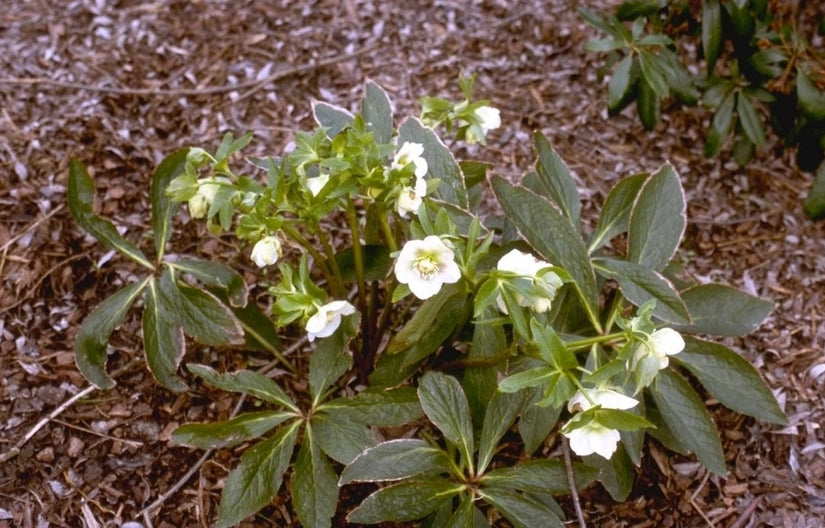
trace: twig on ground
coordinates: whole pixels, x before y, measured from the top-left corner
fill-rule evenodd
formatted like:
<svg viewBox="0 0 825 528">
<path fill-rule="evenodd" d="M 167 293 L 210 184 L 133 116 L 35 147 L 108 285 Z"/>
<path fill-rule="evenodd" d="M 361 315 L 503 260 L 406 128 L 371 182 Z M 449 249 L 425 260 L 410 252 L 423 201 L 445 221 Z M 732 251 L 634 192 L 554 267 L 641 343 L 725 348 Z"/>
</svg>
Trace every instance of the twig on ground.
<svg viewBox="0 0 825 528">
<path fill-rule="evenodd" d="M 704 487 L 708 481 L 710 476 L 710 472 L 705 472 L 705 475 L 700 484 L 690 497 L 689 502 L 692 506 L 707 524 L 709 528 L 715 528 L 714 524 L 707 516 L 704 512 L 695 501 L 695 499 Z"/>
<path fill-rule="evenodd" d="M 574 507 L 580 528 L 587 528 L 583 515 L 579 498 L 577 491 L 577 487 L 575 479 L 568 442 L 566 437 L 562 436 L 562 445 L 569 489 L 573 501 Z"/>
<path fill-rule="evenodd" d="M 136 96 L 169 97 L 211 95 L 241 90 L 257 89 L 280 79 L 339 63 L 368 53 L 378 48 L 378 42 L 367 45 L 360 49 L 350 53 L 339 55 L 289 68 L 285 68 L 262 79 L 251 80 L 232 85 L 209 86 L 200 88 L 167 89 L 149 88 L 122 88 L 107 86 L 98 86 L 87 84 L 55 80 L 43 77 L 5 78 L 0 78 L 0 84 L 23 85 L 35 85 L 42 84 L 82 91 Z"/>
<path fill-rule="evenodd" d="M 744 528 L 754 513 L 761 502 L 763 496 L 759 496 L 754 499 L 737 519 L 736 521 L 729 526 L 729 528 Z"/>
</svg>

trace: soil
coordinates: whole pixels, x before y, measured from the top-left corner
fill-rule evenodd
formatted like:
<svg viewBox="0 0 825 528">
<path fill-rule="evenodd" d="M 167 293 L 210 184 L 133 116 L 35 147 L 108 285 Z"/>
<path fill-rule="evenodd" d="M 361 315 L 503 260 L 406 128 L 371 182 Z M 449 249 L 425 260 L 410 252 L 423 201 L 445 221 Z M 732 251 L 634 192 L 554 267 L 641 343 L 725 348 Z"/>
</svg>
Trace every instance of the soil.
<svg viewBox="0 0 825 528">
<path fill-rule="evenodd" d="M 170 432 L 182 422 L 226 418 L 237 401 L 201 386 L 179 396 L 157 386 L 143 367 L 126 371 L 112 390 L 93 392 L 74 366 L 73 341 L 82 319 L 135 270 L 84 234 L 70 216 L 66 201 L 67 167 L 71 155 L 87 164 L 97 180 L 100 213 L 114 220 L 130 239 L 148 247 L 149 175 L 164 155 L 181 146 L 216 147 L 225 131 L 256 133 L 247 155 L 277 154 L 286 148 L 296 130 L 312 128 L 310 101 L 315 98 L 354 109 L 368 78 L 388 90 L 398 115 L 417 114 L 420 95 L 458 96 L 456 79 L 460 73 L 476 73 L 476 92 L 502 110 L 502 127 L 491 134 L 489 148 L 468 153 L 494 163 L 495 173 L 517 178 L 532 166 L 531 132 L 542 130 L 575 173 L 591 220 L 615 180 L 671 161 L 681 176 L 689 202 L 689 227 L 680 254 L 693 278 L 726 283 L 776 302 L 776 310 L 752 336 L 726 341 L 758 367 L 788 417 L 789 426 L 780 428 L 745 418 L 708 401 L 722 434 L 730 476 L 713 477 L 697 463 L 650 444 L 633 493 L 626 503 L 614 504 L 598 485 L 582 494 L 584 515 L 589 527 L 820 527 L 825 517 L 825 353 L 825 224 L 808 221 L 800 207 L 812 175 L 799 172 L 779 141 L 771 138 L 748 167 L 739 169 L 726 154 L 706 161 L 701 154 L 708 113 L 671 104 L 654 132 L 644 132 L 631 108 L 609 120 L 606 114 L 606 86 L 597 73 L 602 59 L 583 48 L 596 34 L 574 12 L 585 4 L 570 0 L 420 0 L 406 3 L 369 0 L 266 1 L 8 0 L 0 4 L 0 292 L 0 456 L 19 446 L 20 453 L 0 463 L 0 527 L 203 527 L 213 524 L 223 482 L 240 451 L 218 449 L 199 465 L 202 452 L 170 443 Z M 225 239 L 210 238 L 198 223 L 179 224 L 174 241 L 181 251 L 218 257 L 255 277 L 246 252 Z M 110 365 L 112 371 L 141 356 L 138 318 L 132 314 L 114 335 Z M 267 508 L 241 525 L 251 527 L 296 525 L 285 490 Z M 209 360 L 219 367 L 258 366 L 269 359 L 191 346 L 187 360 Z M 344 493 L 341 510 L 351 508 L 361 489 Z M 587 7 L 616 4 L 606 0 Z"/>
</svg>

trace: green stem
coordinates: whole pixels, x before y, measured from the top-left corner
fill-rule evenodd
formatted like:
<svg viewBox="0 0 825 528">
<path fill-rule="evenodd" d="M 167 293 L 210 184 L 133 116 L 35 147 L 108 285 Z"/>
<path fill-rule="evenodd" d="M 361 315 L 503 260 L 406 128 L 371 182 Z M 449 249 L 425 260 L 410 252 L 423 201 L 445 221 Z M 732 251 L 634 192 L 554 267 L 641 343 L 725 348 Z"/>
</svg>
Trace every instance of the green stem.
<svg viewBox="0 0 825 528">
<path fill-rule="evenodd" d="M 284 223 L 280 228 L 285 234 L 297 242 L 313 257 L 325 278 L 327 282 L 336 293 L 337 297 L 339 292 L 343 292 L 343 288 L 342 283 L 336 281 L 327 264 L 324 256 L 295 228 L 288 223 Z"/>
<path fill-rule="evenodd" d="M 385 210 L 379 210 L 379 218 L 380 228 L 383 236 L 391 253 L 398 251 L 398 246 L 390 225 L 387 213 Z"/>
<path fill-rule="evenodd" d="M 364 273 L 364 262 L 363 249 L 360 242 L 360 230 L 356 210 L 351 198 L 347 202 L 346 212 L 352 236 L 353 251 L 353 255 L 358 291 L 358 299 L 362 310 L 366 308 L 366 291 Z"/>
<path fill-rule="evenodd" d="M 319 229 L 318 233 L 318 237 L 326 254 L 328 263 L 333 276 L 335 280 L 335 287 L 332 289 L 336 298 L 341 298 L 345 297 L 346 293 L 344 289 L 344 282 L 339 268 L 335 259 L 335 252 L 325 232 Z"/>
<path fill-rule="evenodd" d="M 602 335 L 564 343 L 569 350 L 577 350 L 587 348 L 594 344 L 596 344 L 619 339 L 626 337 L 625 332 L 617 332 L 615 333 Z"/>
</svg>

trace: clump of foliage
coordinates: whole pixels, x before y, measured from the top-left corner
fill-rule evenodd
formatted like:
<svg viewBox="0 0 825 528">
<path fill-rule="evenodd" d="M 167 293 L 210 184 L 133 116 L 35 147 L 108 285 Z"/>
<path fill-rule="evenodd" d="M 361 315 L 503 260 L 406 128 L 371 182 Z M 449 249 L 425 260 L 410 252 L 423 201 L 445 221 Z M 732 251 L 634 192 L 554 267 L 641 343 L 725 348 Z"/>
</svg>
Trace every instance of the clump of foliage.
<svg viewBox="0 0 825 528">
<path fill-rule="evenodd" d="M 794 3 L 766 0 L 628 0 L 617 7 L 615 14 L 580 11 L 586 21 L 609 36 L 588 43 L 588 49 L 608 54 L 607 67 L 612 68 L 608 89 L 608 111 L 614 115 L 635 101 L 641 123 L 651 131 L 659 120 L 663 101 L 673 96 L 683 104 L 700 104 L 712 112 L 704 149 L 705 157 L 715 156 L 728 144 L 738 165 L 746 165 L 766 140 L 766 130 L 773 130 L 787 145 L 797 148 L 797 165 L 804 171 L 817 171 L 816 180 L 805 204 L 805 212 L 815 220 L 825 216 L 825 51 L 812 46 L 808 36 L 799 31 Z M 690 52 L 691 43 L 700 41 L 705 73 L 695 76 L 689 73 L 701 71 L 699 58 Z M 824 17 L 818 27 L 819 33 L 825 33 Z"/>
<path fill-rule="evenodd" d="M 269 504 L 287 476 L 292 508 L 303 527 L 329 527 L 338 508 L 340 487 L 364 482 L 382 485 L 347 515 L 352 523 L 423 520 L 430 527 L 485 527 L 493 509 L 518 527 L 561 527 L 564 514 L 553 497 L 600 481 L 617 501 L 628 497 L 648 434 L 679 453 L 693 453 L 710 471 L 723 476 L 727 470 L 719 436 L 695 382 L 730 409 L 776 424 L 786 420 L 756 370 L 734 351 L 718 343 L 689 335 L 741 336 L 755 329 L 774 305 L 723 285 L 687 283 L 673 275 L 671 266 L 686 227 L 684 192 L 673 166 L 624 178 L 609 192 L 593 232 L 582 228 L 580 196 L 568 167 L 541 133 L 534 134 L 536 163 L 518 183 L 488 173 L 488 164 L 457 160 L 434 130 L 443 125 L 458 138 L 483 144 L 501 117 L 487 102 L 471 100 L 472 79 L 462 79 L 463 101 L 424 98 L 421 119 L 407 118 L 396 126 L 389 97 L 381 87 L 369 82 L 358 114 L 323 102 L 313 106 L 317 129 L 296 134 L 293 151 L 247 162 L 240 174 L 234 166 L 250 138 L 228 135 L 214 153 L 195 147 L 174 152 L 160 164 L 152 180 L 152 238 L 157 257 L 153 260 L 92 209 L 95 184 L 81 163 L 71 161 L 68 196 L 73 215 L 85 230 L 138 265 L 144 274 L 100 304 L 84 321 L 75 344 L 78 368 L 101 389 L 115 384 L 106 371 L 108 339 L 132 305 L 141 298 L 146 364 L 159 383 L 173 392 L 190 390 L 179 371 L 186 334 L 203 344 L 278 360 L 283 376 L 248 370 L 220 373 L 214 365 L 188 364 L 188 371 L 211 386 L 257 400 L 247 410 L 222 422 L 182 424 L 173 434 L 173 441 L 200 449 L 242 447 L 243 455 L 226 479 L 216 526 L 231 527 Z M 171 252 L 172 220 L 185 202 L 190 220 L 202 219 L 213 233 L 235 237 L 262 273 L 254 287 L 271 298 L 264 311 L 251 302 L 244 276 L 223 264 Z M 581 459 L 572 463 L 537 453 L 542 445 L 565 442 Z M 485 184 L 492 188 L 500 213 L 483 217 L 476 214 Z M 524 451 L 517 462 L 497 455 L 503 446 Z M 610 241 L 624 236 L 625 252 L 612 251 Z"/>
</svg>

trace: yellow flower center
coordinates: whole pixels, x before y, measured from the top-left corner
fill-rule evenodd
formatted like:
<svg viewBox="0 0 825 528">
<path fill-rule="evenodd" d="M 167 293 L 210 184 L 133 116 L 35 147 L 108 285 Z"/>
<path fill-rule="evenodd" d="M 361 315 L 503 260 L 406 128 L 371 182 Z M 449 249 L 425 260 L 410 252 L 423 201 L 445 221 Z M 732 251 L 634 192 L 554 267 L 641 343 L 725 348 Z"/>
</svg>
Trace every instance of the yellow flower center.
<svg viewBox="0 0 825 528">
<path fill-rule="evenodd" d="M 433 275 L 439 271 L 439 263 L 429 255 L 425 255 L 416 259 L 414 263 L 414 269 L 422 279 L 430 279 Z"/>
</svg>

